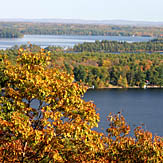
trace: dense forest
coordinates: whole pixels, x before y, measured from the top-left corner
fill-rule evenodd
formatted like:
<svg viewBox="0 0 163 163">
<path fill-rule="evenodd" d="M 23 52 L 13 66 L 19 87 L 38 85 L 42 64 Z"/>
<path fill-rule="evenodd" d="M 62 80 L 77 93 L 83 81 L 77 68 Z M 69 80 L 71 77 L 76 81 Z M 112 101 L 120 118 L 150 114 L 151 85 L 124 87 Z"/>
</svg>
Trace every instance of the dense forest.
<svg viewBox="0 0 163 163">
<path fill-rule="evenodd" d="M 108 41 L 106 40 L 100 41 L 96 41 L 93 43 L 87 42 L 80 44 L 74 46 L 73 49 L 74 51 L 79 52 L 87 51 L 90 52 L 159 52 L 163 51 L 163 39 L 161 38 L 159 39 L 154 39 L 150 41 L 146 42 L 134 42 L 130 43 L 126 42 Z"/>
<path fill-rule="evenodd" d="M 85 52 L 81 53 L 76 53 L 78 54 L 72 53 L 53 53 L 52 57 L 53 57 L 55 62 L 57 66 L 60 66 L 67 70 L 69 73 L 73 73 L 76 81 L 81 81 L 90 86 L 95 86 L 95 88 L 102 88 L 115 86 L 126 87 L 133 87 L 135 86 L 142 87 L 146 84 L 153 86 L 155 85 L 159 86 L 163 86 L 163 55 L 159 54 L 130 54 L 124 53 L 120 54 L 98 53 L 92 53 Z"/>
<path fill-rule="evenodd" d="M 97 52 L 84 52 L 80 53 L 66 52 L 61 49 L 63 48 L 52 47 L 48 47 L 43 51 L 47 52 L 50 50 L 53 65 L 54 65 L 60 69 L 66 70 L 69 74 L 73 74 L 76 81 L 82 81 L 86 85 L 90 87 L 95 86 L 95 88 L 102 88 L 109 87 L 111 88 L 116 86 L 121 87 L 144 87 L 144 85 L 153 86 L 163 86 L 163 55 L 158 53 L 150 53 L 152 54 L 144 53 L 135 53 L 137 54 L 129 53 L 122 53 L 118 54 Z M 16 57 L 18 53 L 18 47 L 13 47 L 15 48 L 5 50 L 1 50 L 0 53 L 4 55 L 5 53 L 8 57 L 14 64 Z M 40 47 L 35 45 L 22 45 L 21 48 L 28 49 L 33 52 L 38 52 L 40 49 Z"/>
<path fill-rule="evenodd" d="M 8 33 L 8 34 L 4 35 L 0 35 L 0 37 L 22 37 L 22 35 L 30 34 L 47 35 L 93 35 L 112 36 L 136 36 L 155 37 L 162 37 L 163 35 L 163 27 L 151 27 L 131 26 L 126 26 L 106 25 L 98 25 L 78 24 L 68 24 L 50 23 L 46 23 L 18 22 L 0 22 L 0 30 L 3 34 L 7 29 Z M 9 35 L 12 31 L 12 30 L 16 31 L 17 35 L 16 34 L 12 35 Z"/>
</svg>

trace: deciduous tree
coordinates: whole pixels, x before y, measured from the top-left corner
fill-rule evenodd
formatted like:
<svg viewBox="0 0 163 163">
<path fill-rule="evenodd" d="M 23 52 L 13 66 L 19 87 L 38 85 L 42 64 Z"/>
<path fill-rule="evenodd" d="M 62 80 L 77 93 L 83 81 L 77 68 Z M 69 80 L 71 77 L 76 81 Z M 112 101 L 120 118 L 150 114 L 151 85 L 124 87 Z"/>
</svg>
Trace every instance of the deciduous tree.
<svg viewBox="0 0 163 163">
<path fill-rule="evenodd" d="M 49 161 L 56 162 L 54 161 L 62 162 L 70 160 L 75 162 L 79 160 L 88 160 L 95 156 L 93 151 L 99 150 L 95 142 L 100 141 L 99 134 L 91 130 L 94 127 L 98 126 L 99 117 L 96 113 L 94 104 L 90 102 L 86 102 L 81 98 L 86 90 L 84 86 L 76 84 L 73 77 L 50 66 L 50 59 L 49 54 L 46 54 L 42 51 L 37 53 L 33 53 L 29 51 L 24 51 L 20 48 L 16 66 L 6 63 L 5 76 L 9 79 L 5 84 L 4 92 L 1 89 L 0 104 L 0 162 L 34 162 Z"/>
</svg>

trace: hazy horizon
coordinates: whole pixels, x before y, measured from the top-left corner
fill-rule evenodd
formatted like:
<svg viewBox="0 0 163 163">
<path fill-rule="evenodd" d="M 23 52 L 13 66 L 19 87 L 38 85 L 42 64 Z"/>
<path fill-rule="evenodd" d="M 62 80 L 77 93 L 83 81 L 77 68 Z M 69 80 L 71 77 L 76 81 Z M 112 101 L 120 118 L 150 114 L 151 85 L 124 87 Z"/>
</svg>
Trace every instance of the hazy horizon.
<svg viewBox="0 0 163 163">
<path fill-rule="evenodd" d="M 84 19 L 70 18 L 54 18 L 56 17 L 52 18 L 48 18 L 44 17 L 38 18 L 24 18 L 20 17 L 16 18 L 12 17 L 14 18 L 10 17 L 12 18 L 1 18 L 0 16 L 0 20 L 72 20 L 87 21 L 119 21 L 134 22 L 154 22 L 158 23 L 156 22 L 161 22 L 162 24 L 163 20 L 162 21 L 152 20 L 139 20 L 125 19 Z"/>
<path fill-rule="evenodd" d="M 138 21 L 163 22 L 163 12 L 162 8 L 163 4 L 163 0 L 139 0 L 135 1 L 127 0 L 100 0 L 68 0 L 70 1 L 64 0 L 57 1 L 53 0 L 37 0 L 33 1 L 31 0 L 25 1 L 15 0 L 13 1 L 7 0 L 1 2 L 0 11 L 0 19 L 62 19 L 95 20 L 99 21 L 112 20 Z"/>
</svg>

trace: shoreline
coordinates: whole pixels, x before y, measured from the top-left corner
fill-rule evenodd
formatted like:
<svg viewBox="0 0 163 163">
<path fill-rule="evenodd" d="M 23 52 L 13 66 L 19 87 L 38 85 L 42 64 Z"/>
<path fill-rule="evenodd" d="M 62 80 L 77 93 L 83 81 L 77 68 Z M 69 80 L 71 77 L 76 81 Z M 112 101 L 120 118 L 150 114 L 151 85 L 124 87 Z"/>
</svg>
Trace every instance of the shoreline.
<svg viewBox="0 0 163 163">
<path fill-rule="evenodd" d="M 132 86 L 127 87 L 113 86 L 114 85 L 106 87 L 102 87 L 94 88 L 90 87 L 87 89 L 146 89 L 150 88 L 151 90 L 151 88 L 156 89 L 162 89 L 163 87 L 163 86 L 148 86 L 144 88 L 142 88 L 138 86 L 134 86 L 130 87 Z"/>
</svg>

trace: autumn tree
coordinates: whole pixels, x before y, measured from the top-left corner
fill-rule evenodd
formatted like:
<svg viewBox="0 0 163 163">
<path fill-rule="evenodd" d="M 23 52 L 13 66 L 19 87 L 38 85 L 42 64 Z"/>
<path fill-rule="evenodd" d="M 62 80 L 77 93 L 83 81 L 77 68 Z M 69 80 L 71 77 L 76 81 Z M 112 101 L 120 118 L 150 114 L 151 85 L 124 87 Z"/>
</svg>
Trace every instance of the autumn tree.
<svg viewBox="0 0 163 163">
<path fill-rule="evenodd" d="M 157 136 L 153 136 L 151 132 L 147 131 L 146 131 L 141 127 L 136 127 L 134 130 L 134 136 L 130 136 L 130 132 L 131 128 L 130 127 L 126 122 L 124 118 L 121 114 L 121 113 L 116 114 L 112 114 L 110 113 L 108 117 L 108 119 L 110 122 L 110 126 L 107 130 L 108 135 L 103 137 L 103 141 L 105 145 L 105 149 L 103 153 L 103 158 L 104 162 L 163 162 L 163 141 L 161 137 Z"/>
<path fill-rule="evenodd" d="M 103 147 L 97 141 L 101 141 L 100 136 L 101 135 L 90 129 L 98 126 L 99 117 L 96 113 L 94 104 L 90 102 L 86 102 L 81 98 L 86 90 L 84 86 L 74 83 L 74 78 L 64 72 L 59 71 L 51 65 L 49 54 L 45 54 L 43 50 L 37 53 L 33 53 L 29 51 L 20 49 L 16 65 L 13 65 L 6 61 L 6 65 L 5 75 L 8 79 L 2 92 L 1 89 L 0 104 L 0 162 L 45 162 L 54 161 L 62 162 L 69 161 L 76 162 L 80 160 L 90 160 L 94 158 L 95 151 L 99 150 Z"/>
</svg>

